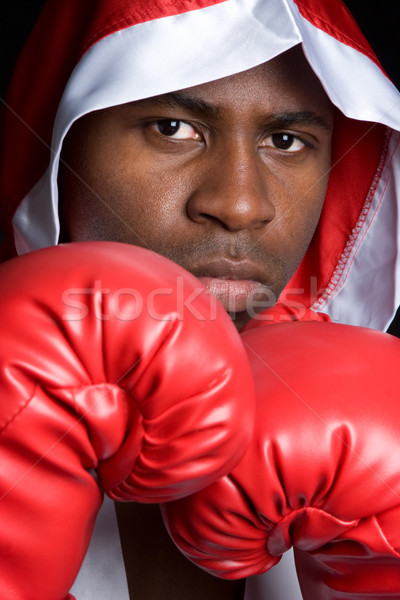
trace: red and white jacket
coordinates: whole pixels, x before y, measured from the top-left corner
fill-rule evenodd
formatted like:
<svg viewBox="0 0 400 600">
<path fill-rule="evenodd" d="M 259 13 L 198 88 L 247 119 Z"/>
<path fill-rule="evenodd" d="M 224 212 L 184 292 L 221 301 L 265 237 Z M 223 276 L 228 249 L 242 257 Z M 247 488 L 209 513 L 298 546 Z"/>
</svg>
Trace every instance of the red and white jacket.
<svg viewBox="0 0 400 600">
<path fill-rule="evenodd" d="M 400 183 L 400 94 L 388 78 L 341 0 L 135 0 L 49 0 L 21 54 L 3 109 L 4 130 L 0 179 L 0 223 L 5 235 L 3 258 L 58 243 L 59 233 L 57 175 L 63 139 L 74 121 L 92 111 L 204 83 L 254 67 L 299 44 L 331 100 L 338 109 L 333 142 L 332 170 L 323 212 L 316 232 L 303 261 L 281 296 L 291 295 L 289 300 L 328 314 L 332 320 L 386 330 L 400 302 L 399 234 L 400 218 L 398 203 Z M 107 540 L 107 563 L 114 550 L 115 581 L 110 589 L 109 572 L 102 568 L 101 555 L 105 553 L 101 522 L 108 530 L 112 512 L 100 515 L 92 547 L 75 591 L 79 600 L 100 600 L 113 596 L 123 600 L 128 598 L 117 534 Z M 84 583 L 86 577 L 95 582 L 92 587 Z M 275 598 L 295 596 L 283 592 Z M 255 599 L 258 593 L 254 587 L 251 598 Z"/>
</svg>

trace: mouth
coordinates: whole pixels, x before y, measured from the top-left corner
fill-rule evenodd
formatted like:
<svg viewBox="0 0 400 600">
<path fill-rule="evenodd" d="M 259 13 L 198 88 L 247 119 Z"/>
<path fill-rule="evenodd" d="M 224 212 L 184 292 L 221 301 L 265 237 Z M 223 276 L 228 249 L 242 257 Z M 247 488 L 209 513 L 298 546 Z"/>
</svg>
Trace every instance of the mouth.
<svg viewBox="0 0 400 600">
<path fill-rule="evenodd" d="M 201 282 L 219 301 L 228 313 L 232 314 L 246 312 L 251 315 L 274 303 L 274 295 L 271 288 L 266 282 L 265 272 L 255 264 L 246 260 L 238 262 L 226 259 L 218 259 L 209 263 L 203 268 L 197 268 L 191 271 Z"/>
<path fill-rule="evenodd" d="M 228 313 L 233 314 L 240 312 L 255 312 L 255 305 L 261 305 L 260 310 L 270 305 L 271 299 L 271 290 L 260 283 L 252 280 L 238 280 L 208 277 L 197 277 L 202 283 L 219 301 Z"/>
</svg>

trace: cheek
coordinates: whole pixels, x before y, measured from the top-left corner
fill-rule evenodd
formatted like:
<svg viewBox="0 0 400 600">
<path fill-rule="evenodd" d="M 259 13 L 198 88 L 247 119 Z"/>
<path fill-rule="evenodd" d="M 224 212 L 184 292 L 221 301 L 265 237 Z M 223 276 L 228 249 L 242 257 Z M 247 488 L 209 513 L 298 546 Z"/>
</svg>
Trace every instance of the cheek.
<svg viewBox="0 0 400 600">
<path fill-rule="evenodd" d="M 319 195 L 313 197 L 313 202 L 305 208 L 299 220 L 299 229 L 301 229 L 302 235 L 302 242 L 300 245 L 300 260 L 302 259 L 315 233 L 321 214 L 324 202 L 326 191 L 326 185 L 322 185 Z"/>
<path fill-rule="evenodd" d="M 280 232 L 282 257 L 286 263 L 289 275 L 292 276 L 299 265 L 308 247 L 315 232 L 321 213 L 325 198 L 328 180 L 327 172 L 329 168 L 326 168 L 323 175 L 319 171 L 319 176 L 305 178 L 301 185 L 298 181 L 298 186 L 292 186 L 292 190 L 286 196 L 290 201 L 286 204 L 277 220 L 276 224 Z M 296 193 L 293 193 L 293 189 L 296 189 Z"/>
<path fill-rule="evenodd" d="M 93 153 L 91 160 L 75 158 L 77 177 L 70 171 L 65 171 L 60 184 L 64 216 L 70 240 L 114 240 L 142 246 L 158 251 L 161 240 L 173 236 L 173 226 L 184 212 L 185 185 L 174 177 L 151 168 L 139 159 L 128 158 L 123 154 L 108 153 L 100 156 Z"/>
<path fill-rule="evenodd" d="M 131 166 L 113 169 L 106 181 L 103 182 L 103 192 L 108 204 L 130 228 L 130 233 L 141 239 L 129 238 L 129 242 L 141 245 L 144 241 L 152 250 L 159 251 L 163 244 L 169 244 L 174 238 L 175 232 L 186 216 L 186 200 L 189 193 L 184 179 L 178 177 L 173 173 L 165 172 L 141 161 L 137 161 L 133 167 Z"/>
</svg>

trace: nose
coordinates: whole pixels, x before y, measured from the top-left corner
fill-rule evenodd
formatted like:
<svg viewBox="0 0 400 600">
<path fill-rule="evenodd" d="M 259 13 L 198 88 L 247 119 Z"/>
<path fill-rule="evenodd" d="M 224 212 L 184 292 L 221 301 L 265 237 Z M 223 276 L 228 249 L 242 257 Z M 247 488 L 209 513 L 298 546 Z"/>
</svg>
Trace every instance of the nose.
<svg viewBox="0 0 400 600">
<path fill-rule="evenodd" d="M 230 147 L 207 158 L 207 164 L 202 173 L 202 177 L 189 199 L 187 206 L 188 215 L 191 220 L 198 223 L 215 222 L 226 229 L 232 232 L 248 229 L 260 229 L 272 221 L 275 216 L 275 208 L 271 200 L 272 190 L 268 190 L 268 180 L 269 174 L 266 166 L 254 148 L 232 143 Z"/>
</svg>

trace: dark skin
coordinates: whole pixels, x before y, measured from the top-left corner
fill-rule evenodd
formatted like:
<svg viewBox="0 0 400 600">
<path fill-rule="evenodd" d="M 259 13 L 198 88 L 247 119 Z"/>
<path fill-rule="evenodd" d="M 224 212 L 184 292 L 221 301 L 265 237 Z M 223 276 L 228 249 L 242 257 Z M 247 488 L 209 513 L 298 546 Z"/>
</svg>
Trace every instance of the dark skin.
<svg viewBox="0 0 400 600">
<path fill-rule="evenodd" d="M 262 309 L 274 304 L 300 262 L 314 233 L 324 201 L 330 166 L 330 149 L 333 124 L 332 105 L 302 54 L 299 46 L 266 63 L 243 73 L 177 92 L 92 113 L 80 119 L 72 128 L 65 142 L 59 186 L 62 205 L 63 240 L 114 240 L 146 247 L 168 257 L 196 275 L 216 296 L 230 314 L 238 330 Z M 236 600 L 244 596 L 244 581 L 226 582 L 204 573 L 181 556 L 165 532 L 157 506 L 122 504 L 116 506 L 129 587 L 135 600 L 201 600 Z"/>
<path fill-rule="evenodd" d="M 325 197 L 330 165 L 330 149 L 334 110 L 298 47 L 265 64 L 240 74 L 170 94 L 95 112 L 83 117 L 72 127 L 65 144 L 63 159 L 68 167 L 62 169 L 60 188 L 66 237 L 71 240 L 112 240 L 147 247 L 171 259 L 202 279 L 229 312 L 238 329 L 257 312 L 274 303 L 301 261 L 317 224 Z"/>
</svg>

